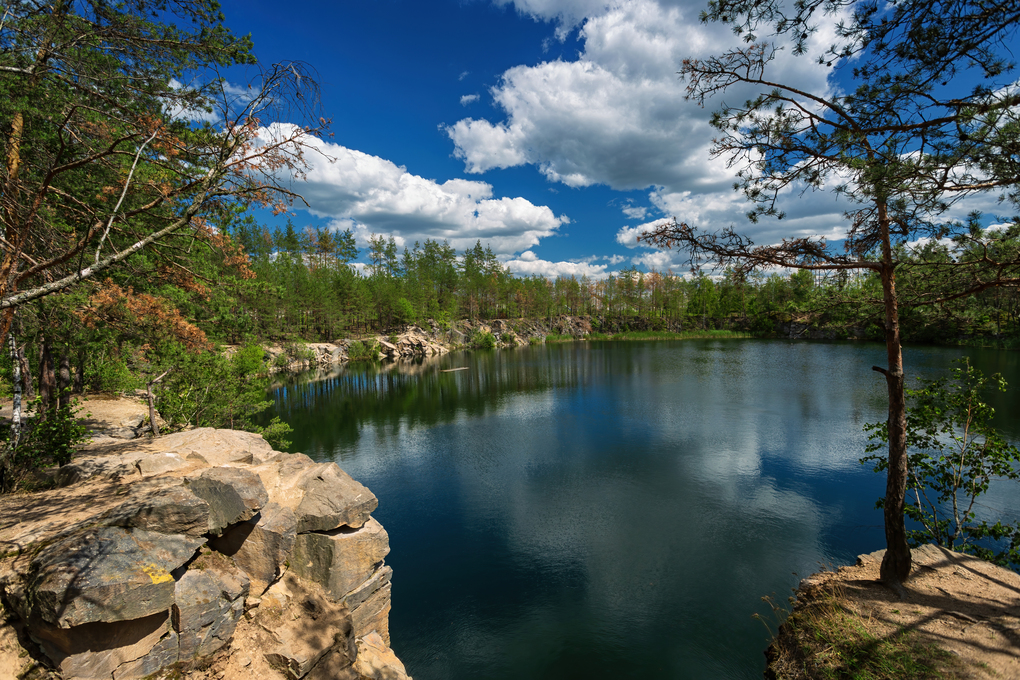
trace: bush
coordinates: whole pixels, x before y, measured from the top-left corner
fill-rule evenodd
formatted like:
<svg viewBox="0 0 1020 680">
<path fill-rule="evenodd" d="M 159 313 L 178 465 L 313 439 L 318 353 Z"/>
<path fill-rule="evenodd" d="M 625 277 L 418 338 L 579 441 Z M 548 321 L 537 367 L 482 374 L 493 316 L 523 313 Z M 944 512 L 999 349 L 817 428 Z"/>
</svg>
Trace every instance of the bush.
<svg viewBox="0 0 1020 680">
<path fill-rule="evenodd" d="M 257 430 L 268 443 L 276 450 L 285 451 L 292 442 L 284 437 L 293 432 L 293 428 L 289 424 L 285 423 L 277 416 L 273 418 L 268 426 L 256 428 Z"/>
<path fill-rule="evenodd" d="M 908 399 L 907 420 L 908 471 L 906 516 L 922 527 L 907 531 L 912 546 L 933 542 L 941 546 L 975 555 L 1003 566 L 1020 565 L 1020 523 L 1007 524 L 976 520 L 976 499 L 987 492 L 993 479 L 1020 480 L 1020 449 L 1008 443 L 990 423 L 994 410 L 981 400 L 980 394 L 988 382 L 1003 392 L 1007 385 L 999 373 L 987 379 L 962 358 L 960 368 L 952 368 L 952 381 L 941 379 L 922 382 L 922 389 L 906 391 Z M 878 452 L 886 447 L 888 440 L 888 423 L 867 424 L 864 429 L 871 432 L 867 452 Z M 862 457 L 861 464 L 873 463 L 875 472 L 884 472 L 889 464 L 884 455 Z M 876 504 L 882 508 L 884 498 Z"/>
<path fill-rule="evenodd" d="M 132 373 L 123 358 L 101 354 L 91 355 L 84 371 L 84 382 L 86 391 L 92 392 L 121 393 L 129 392 L 142 386 L 142 382 Z"/>
<path fill-rule="evenodd" d="M 224 427 L 239 429 L 255 430 L 252 420 L 272 403 L 265 398 L 268 384 L 263 348 L 255 344 L 245 345 L 228 359 L 217 351 L 190 353 L 179 343 L 166 343 L 159 348 L 157 359 L 154 363 L 160 371 L 169 369 L 169 373 L 157 387 L 156 402 L 160 413 L 171 427 L 180 427 L 189 424 L 199 427 Z"/>
<path fill-rule="evenodd" d="M 491 332 L 485 332 L 478 329 L 472 335 L 470 341 L 471 346 L 476 349 L 494 349 L 496 346 L 496 340 L 494 336 Z"/>
<path fill-rule="evenodd" d="M 373 340 L 366 340 L 364 341 L 356 341 L 352 343 L 348 349 L 348 359 L 351 361 L 377 361 L 379 352 L 378 344 Z"/>
<path fill-rule="evenodd" d="M 76 400 L 71 400 L 65 406 L 51 406 L 45 414 L 25 419 L 17 446 L 13 448 L 9 439 L 3 442 L 3 457 L 7 462 L 0 471 L 0 490 L 9 491 L 35 471 L 70 462 L 77 447 L 89 441 L 89 431 L 79 420 L 81 408 Z M 39 412 L 41 398 L 35 397 L 25 410 Z M 9 428 L 4 428 L 4 436 L 9 438 L 11 434 Z"/>
<path fill-rule="evenodd" d="M 284 346 L 285 357 L 289 357 L 290 361 L 304 361 L 306 362 L 314 360 L 316 356 L 314 350 L 308 348 L 306 344 L 302 342 L 291 342 Z"/>
</svg>

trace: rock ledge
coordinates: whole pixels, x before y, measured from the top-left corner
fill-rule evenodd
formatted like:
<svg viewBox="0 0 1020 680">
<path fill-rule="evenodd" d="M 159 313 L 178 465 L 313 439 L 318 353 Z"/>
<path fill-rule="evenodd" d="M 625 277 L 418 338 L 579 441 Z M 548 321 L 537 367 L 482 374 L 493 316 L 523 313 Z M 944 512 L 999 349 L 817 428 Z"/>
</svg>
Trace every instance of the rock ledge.
<svg viewBox="0 0 1020 680">
<path fill-rule="evenodd" d="M 402 664 L 389 648 L 388 619 L 392 570 L 383 562 L 389 548 L 386 530 L 370 516 L 378 504 L 374 495 L 333 463 L 317 463 L 303 455 L 276 452 L 256 434 L 205 428 L 147 440 L 136 440 L 90 448 L 57 473 L 63 488 L 0 499 L 0 680 L 28 677 L 119 680 L 149 677 L 376 680 L 409 680 Z"/>
</svg>

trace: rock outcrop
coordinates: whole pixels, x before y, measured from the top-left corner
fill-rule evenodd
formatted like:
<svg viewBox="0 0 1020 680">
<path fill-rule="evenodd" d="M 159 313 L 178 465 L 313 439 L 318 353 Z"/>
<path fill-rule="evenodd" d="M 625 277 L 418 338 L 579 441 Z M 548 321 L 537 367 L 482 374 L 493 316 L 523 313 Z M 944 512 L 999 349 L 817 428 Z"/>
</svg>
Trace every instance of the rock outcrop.
<svg viewBox="0 0 1020 680">
<path fill-rule="evenodd" d="M 134 440 L 87 450 L 55 477 L 64 488 L 0 499 L 0 596 L 7 619 L 0 640 L 17 638 L 25 652 L 14 669 L 0 669 L 0 680 L 16 677 L 26 662 L 54 669 L 63 679 L 125 680 L 166 675 L 200 678 L 339 678 L 354 680 L 408 677 L 389 647 L 390 569 L 383 561 L 389 550 L 387 533 L 371 515 L 378 502 L 372 493 L 333 464 L 317 463 L 304 455 L 274 452 L 257 434 L 200 428 L 151 440 Z"/>
</svg>

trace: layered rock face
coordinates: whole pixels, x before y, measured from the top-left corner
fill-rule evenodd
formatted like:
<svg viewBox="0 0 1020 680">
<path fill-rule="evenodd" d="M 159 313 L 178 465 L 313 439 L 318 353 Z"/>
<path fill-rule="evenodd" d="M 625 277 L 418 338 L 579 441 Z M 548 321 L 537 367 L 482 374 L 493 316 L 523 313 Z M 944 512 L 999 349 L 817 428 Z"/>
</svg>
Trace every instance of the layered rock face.
<svg viewBox="0 0 1020 680">
<path fill-rule="evenodd" d="M 375 495 L 332 463 L 316 463 L 305 455 L 277 453 L 258 435 L 235 431 L 204 429 L 106 447 L 61 469 L 58 478 L 65 488 L 0 499 L 0 596 L 8 620 L 7 640 L 17 628 L 19 642 L 30 655 L 66 678 L 125 680 L 175 673 L 174 677 L 312 678 L 404 680 L 407 673 L 389 647 L 390 569 L 383 561 L 389 550 L 386 530 L 370 516 L 378 504 Z"/>
</svg>

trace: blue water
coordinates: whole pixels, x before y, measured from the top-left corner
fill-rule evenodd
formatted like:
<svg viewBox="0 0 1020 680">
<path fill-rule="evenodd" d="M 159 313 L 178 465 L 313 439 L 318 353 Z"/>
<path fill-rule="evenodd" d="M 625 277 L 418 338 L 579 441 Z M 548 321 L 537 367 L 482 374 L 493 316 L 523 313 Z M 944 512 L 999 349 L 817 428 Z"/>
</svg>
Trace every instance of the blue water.
<svg viewBox="0 0 1020 680">
<path fill-rule="evenodd" d="M 882 518 L 874 503 L 884 490 L 884 479 L 857 463 L 867 442 L 861 426 L 886 418 L 885 380 L 870 367 L 885 364 L 883 345 L 743 340 L 706 341 L 581 343 L 449 355 L 436 362 L 385 367 L 355 366 L 332 374 L 291 379 L 274 390 L 278 414 L 296 428 L 292 449 L 338 464 L 380 497 L 376 516 L 389 532 L 392 550 L 387 562 L 394 568 L 392 646 L 416 680 L 620 678 L 761 678 L 770 631 L 754 614 L 775 626 L 776 618 L 762 596 L 784 602 L 800 578 L 824 566 L 851 563 L 857 554 L 883 548 Z M 1020 387 L 1020 355 L 1011 352 L 910 347 L 905 354 L 908 375 L 934 377 L 965 353 L 986 372 L 1002 371 Z M 999 425 L 1016 441 L 1020 403 L 1013 392 L 992 398 Z M 1016 513 L 1018 497 L 1013 488 L 995 488 L 982 511 Z"/>
</svg>

